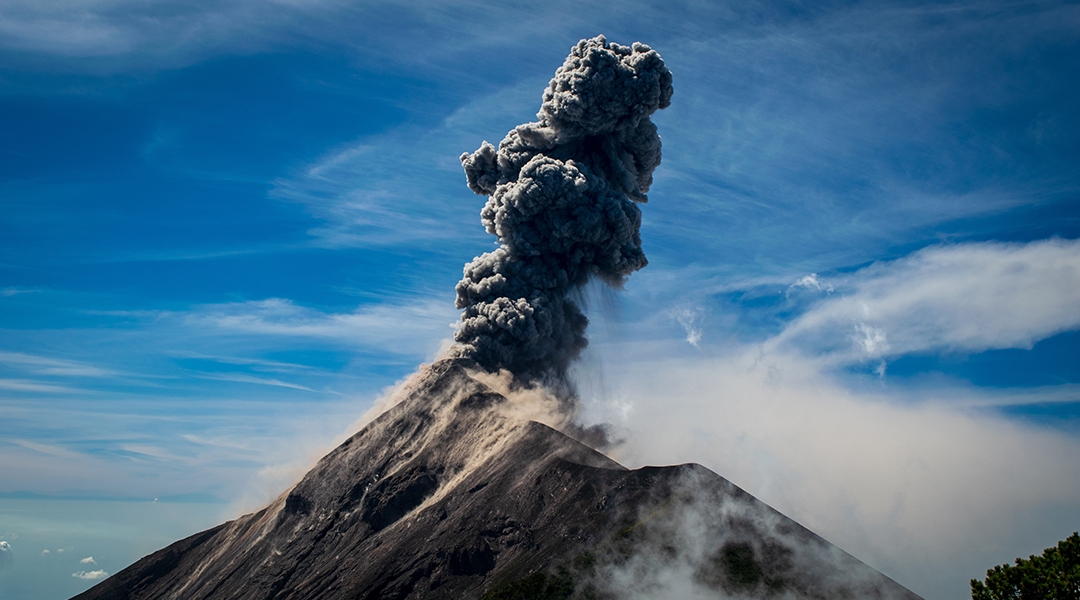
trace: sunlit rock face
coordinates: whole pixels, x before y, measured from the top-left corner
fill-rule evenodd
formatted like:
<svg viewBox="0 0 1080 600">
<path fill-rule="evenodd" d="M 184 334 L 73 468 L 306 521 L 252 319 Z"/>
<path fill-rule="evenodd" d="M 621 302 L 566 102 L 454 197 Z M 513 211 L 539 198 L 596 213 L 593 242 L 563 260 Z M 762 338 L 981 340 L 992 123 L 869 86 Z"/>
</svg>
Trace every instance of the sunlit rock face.
<svg viewBox="0 0 1080 600">
<path fill-rule="evenodd" d="M 545 412 L 514 393 L 496 393 L 489 376 L 465 359 L 443 360 L 423 369 L 400 394 L 400 401 L 324 458 L 300 482 L 262 510 L 195 535 L 148 556 L 81 595 L 77 599 L 232 599 L 610 598 L 914 598 L 918 597 L 702 466 L 692 464 L 628 470 L 598 452 L 533 419 Z M 544 419 L 559 425 L 558 413 Z"/>
</svg>

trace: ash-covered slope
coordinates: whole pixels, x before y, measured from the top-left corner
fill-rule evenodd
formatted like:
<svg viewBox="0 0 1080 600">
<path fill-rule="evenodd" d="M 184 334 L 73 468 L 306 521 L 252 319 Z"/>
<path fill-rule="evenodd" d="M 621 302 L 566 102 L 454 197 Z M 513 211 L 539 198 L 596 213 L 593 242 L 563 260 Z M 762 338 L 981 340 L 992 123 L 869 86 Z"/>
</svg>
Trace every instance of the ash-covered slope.
<svg viewBox="0 0 1080 600">
<path fill-rule="evenodd" d="M 75 598 L 81 599 L 314 599 L 656 597 L 910 598 L 916 596 L 703 467 L 688 465 L 627 470 L 601 454 L 544 425 L 519 417 L 522 407 L 479 381 L 468 369 L 473 363 L 461 359 L 441 361 L 425 369 L 405 392 L 404 399 L 321 460 L 303 480 L 264 509 L 187 538 L 145 558 Z"/>
</svg>

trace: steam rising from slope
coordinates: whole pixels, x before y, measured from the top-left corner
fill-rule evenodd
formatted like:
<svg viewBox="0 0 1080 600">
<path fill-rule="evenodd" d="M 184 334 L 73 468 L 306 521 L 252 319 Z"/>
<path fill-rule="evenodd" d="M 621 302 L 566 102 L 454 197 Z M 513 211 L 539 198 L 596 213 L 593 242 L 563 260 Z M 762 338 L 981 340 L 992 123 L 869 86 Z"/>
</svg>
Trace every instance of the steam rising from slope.
<svg viewBox="0 0 1080 600">
<path fill-rule="evenodd" d="M 461 155 L 470 190 L 489 197 L 480 215 L 487 232 L 497 236 L 502 246 L 467 263 L 457 289 L 456 307 L 464 309 L 454 354 L 472 359 L 492 371 L 505 368 L 524 380 L 561 381 L 571 361 L 585 348 L 587 319 L 569 295 L 594 276 L 616 286 L 629 274 L 647 265 L 639 234 L 641 214 L 636 202 L 645 202 L 654 169 L 661 161 L 661 142 L 649 115 L 670 105 L 672 77 L 659 55 L 645 44 L 619 45 L 600 37 L 578 42 L 545 91 L 537 122 L 520 125 L 508 133 L 497 149 L 485 141 L 477 151 Z"/>
<path fill-rule="evenodd" d="M 915 596 L 831 544 L 771 509 L 698 465 L 683 465 L 670 497 L 661 506 L 642 506 L 635 526 L 619 535 L 628 542 L 616 552 L 620 559 L 602 562 L 588 582 L 598 597 L 625 600 L 656 600 L 674 598 L 682 600 L 751 600 L 765 598 L 772 600 L 805 600 L 809 598 L 850 598 L 888 600 L 912 600 Z"/>
</svg>

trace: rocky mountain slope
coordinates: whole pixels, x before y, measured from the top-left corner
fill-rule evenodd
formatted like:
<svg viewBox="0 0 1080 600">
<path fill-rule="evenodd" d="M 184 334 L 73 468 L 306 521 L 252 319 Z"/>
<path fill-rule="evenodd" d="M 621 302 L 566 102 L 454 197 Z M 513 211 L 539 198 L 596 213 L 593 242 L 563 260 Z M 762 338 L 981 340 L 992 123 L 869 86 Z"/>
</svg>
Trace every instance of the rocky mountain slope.
<svg viewBox="0 0 1080 600">
<path fill-rule="evenodd" d="M 263 509 L 178 542 L 143 559 L 75 598 L 82 600 L 127 599 L 233 599 L 606 598 L 918 598 L 910 592 L 703 467 L 691 464 L 630 470 L 552 428 L 527 418 L 529 406 L 494 391 L 466 360 L 444 360 L 422 370 L 394 406 L 321 460 L 297 485 Z"/>
</svg>

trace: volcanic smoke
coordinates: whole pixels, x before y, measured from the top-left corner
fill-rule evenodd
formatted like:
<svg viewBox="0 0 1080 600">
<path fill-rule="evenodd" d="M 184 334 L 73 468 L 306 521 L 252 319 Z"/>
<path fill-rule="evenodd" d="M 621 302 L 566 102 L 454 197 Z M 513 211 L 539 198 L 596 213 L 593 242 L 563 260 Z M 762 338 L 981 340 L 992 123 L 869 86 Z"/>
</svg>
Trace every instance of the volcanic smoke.
<svg viewBox="0 0 1080 600">
<path fill-rule="evenodd" d="M 595 277 L 618 288 L 629 274 L 647 265 L 640 238 L 641 212 L 636 203 L 646 203 L 653 171 L 661 162 L 661 140 L 649 115 L 670 105 L 672 76 L 658 53 L 640 42 L 625 47 L 600 36 L 577 43 L 544 92 L 538 121 L 517 126 L 496 147 L 485 141 L 477 151 L 461 155 L 470 190 L 489 197 L 481 213 L 482 224 L 499 240 L 500 248 L 477 257 L 465 266 L 463 279 L 457 285 L 456 307 L 464 310 L 452 356 L 471 358 L 489 370 L 507 369 L 521 380 L 564 383 L 567 368 L 588 344 L 585 335 L 588 320 L 570 295 Z"/>
<path fill-rule="evenodd" d="M 658 54 L 645 45 L 620 46 L 600 37 L 578 43 L 545 92 L 538 122 L 517 126 L 496 149 L 489 143 L 462 157 L 470 188 L 489 197 L 481 215 L 486 229 L 498 237 L 500 247 L 471 261 L 458 288 L 457 306 L 464 310 L 452 357 L 425 366 L 403 383 L 363 428 L 320 460 L 300 481 L 265 508 L 187 538 L 146 557 L 78 596 L 76 600 L 151 599 L 444 600 L 463 598 L 863 598 L 885 600 L 921 599 L 704 467 L 690 464 L 629 470 L 585 444 L 593 432 L 574 425 L 566 368 L 585 346 L 586 319 L 572 297 L 592 277 L 614 285 L 647 263 L 639 239 L 640 209 L 660 157 L 660 139 L 649 115 L 671 102 L 671 76 Z"/>
</svg>

